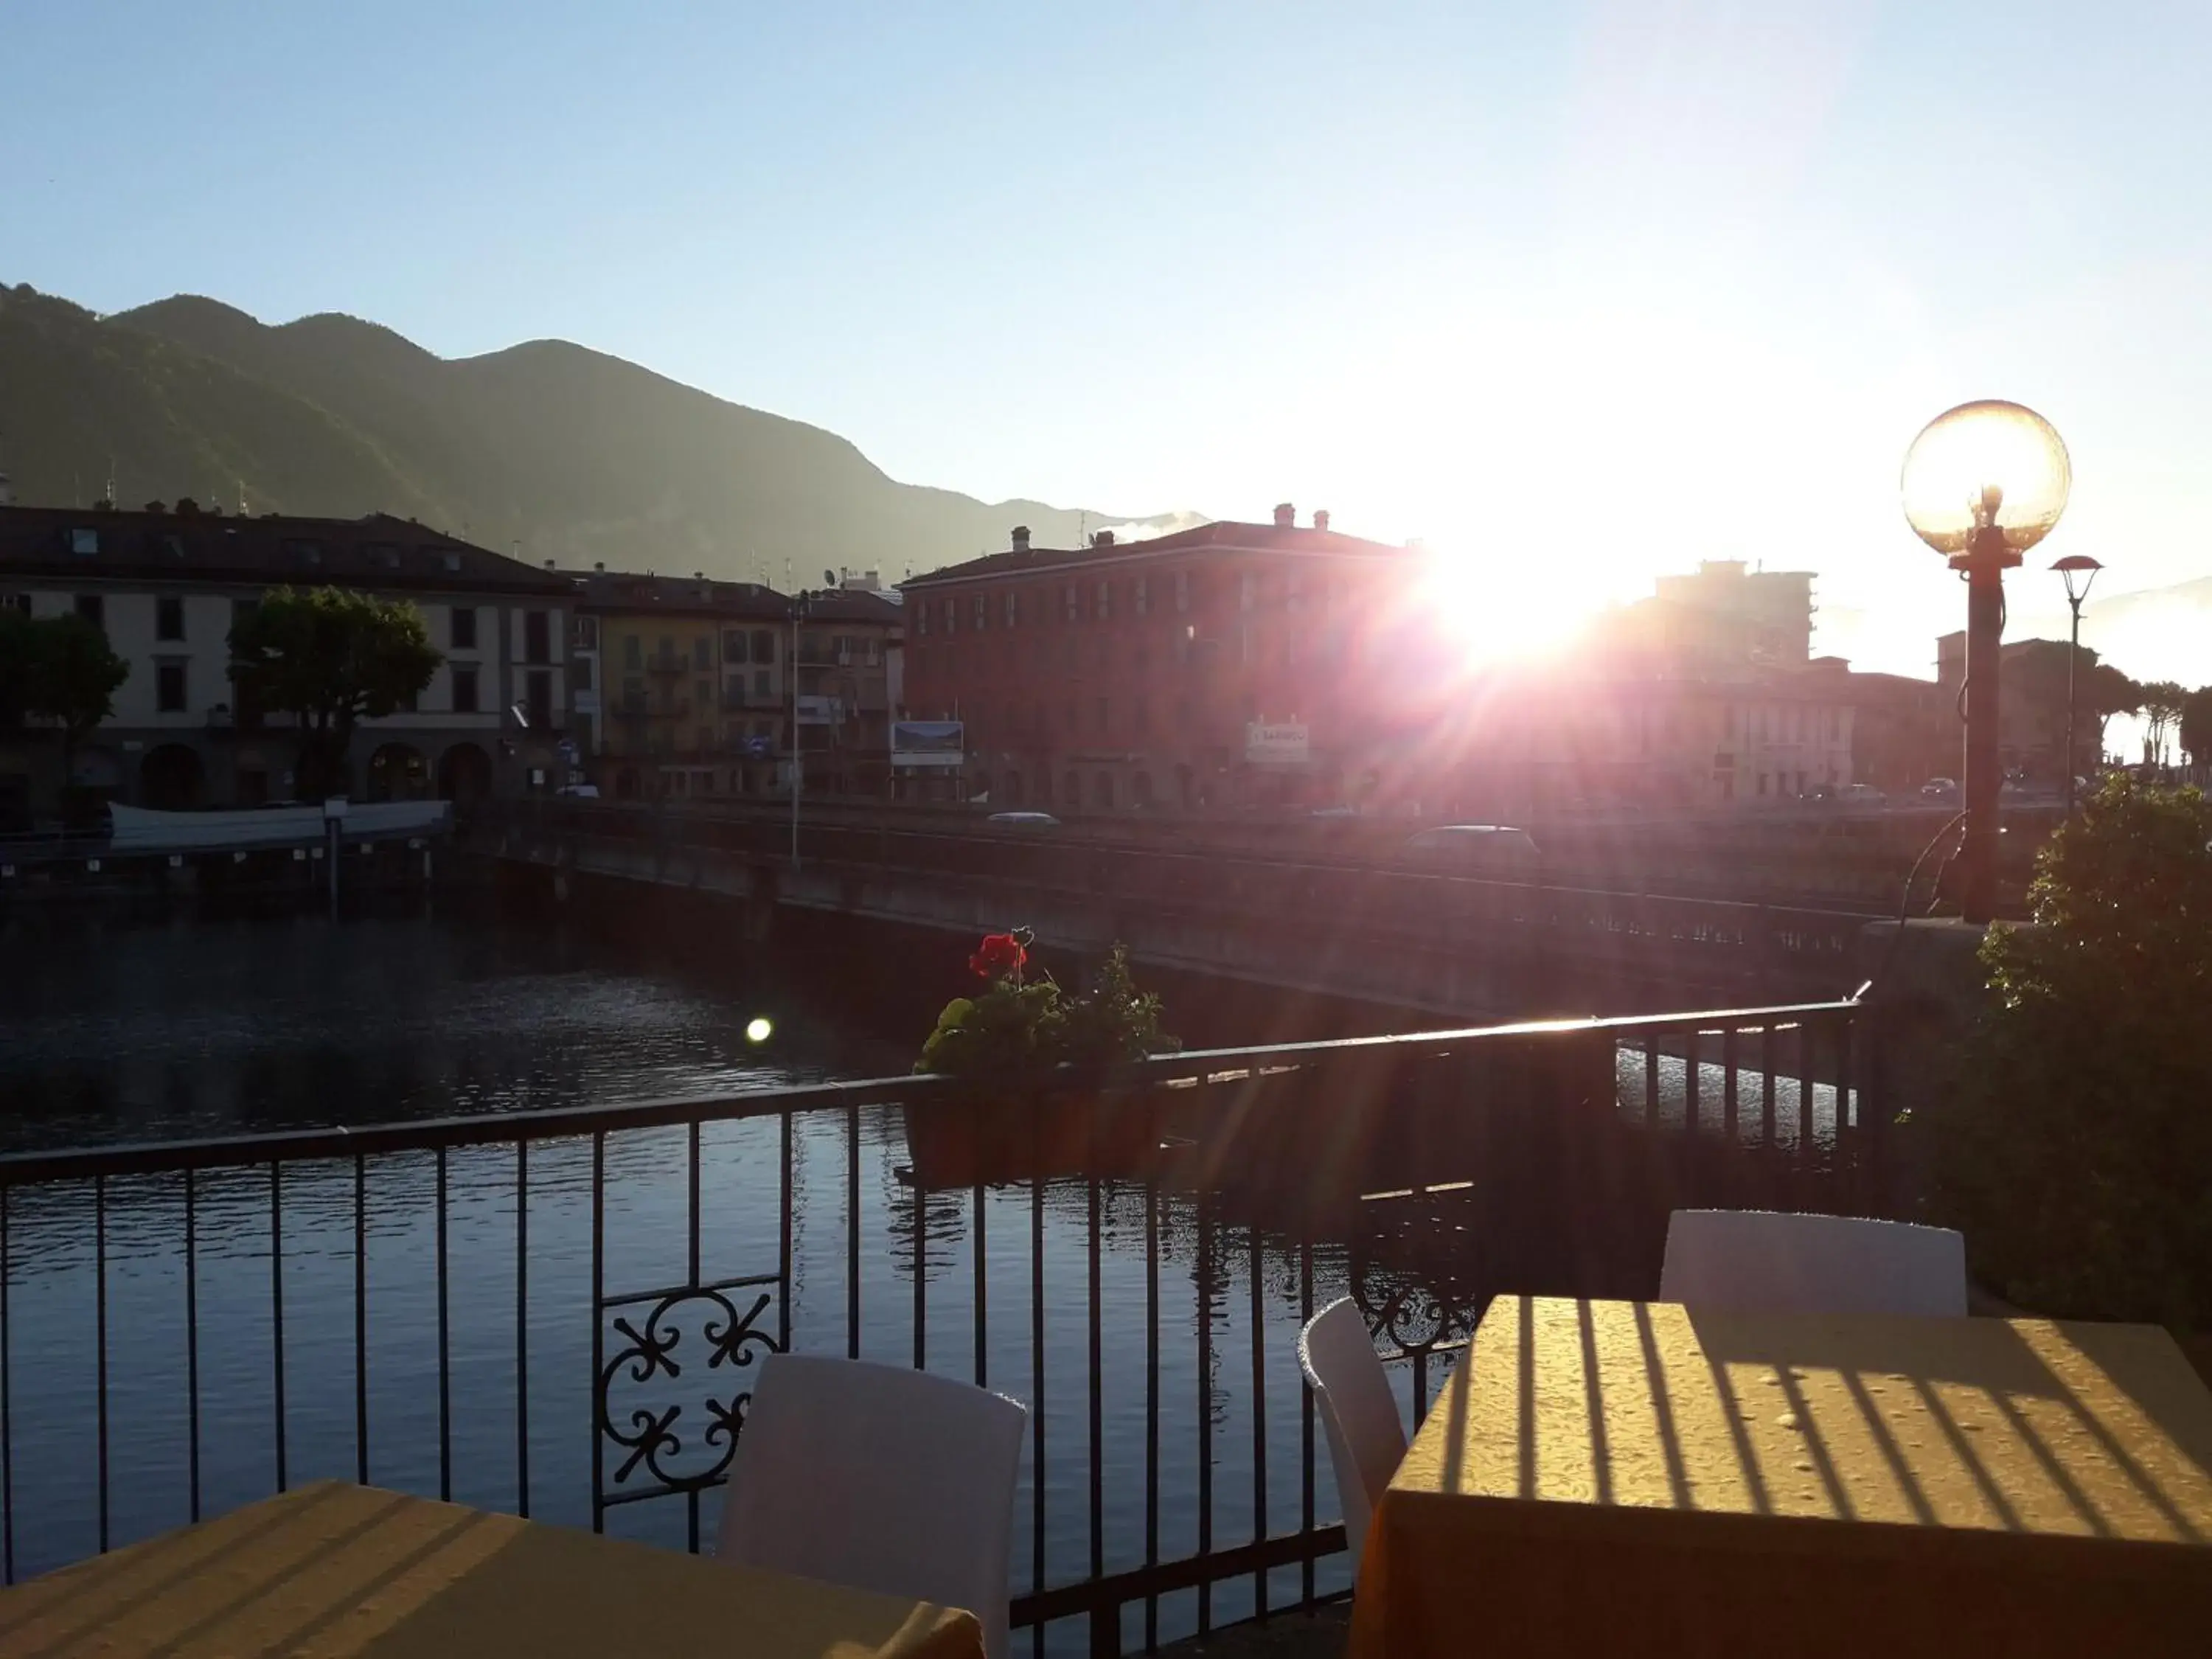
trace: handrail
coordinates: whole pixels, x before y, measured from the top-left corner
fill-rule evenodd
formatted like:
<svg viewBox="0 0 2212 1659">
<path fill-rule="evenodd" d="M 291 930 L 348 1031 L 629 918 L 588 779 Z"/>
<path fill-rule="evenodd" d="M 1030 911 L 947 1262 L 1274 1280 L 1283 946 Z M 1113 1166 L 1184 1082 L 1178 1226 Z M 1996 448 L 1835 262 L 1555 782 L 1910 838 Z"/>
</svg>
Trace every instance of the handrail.
<svg viewBox="0 0 2212 1659">
<path fill-rule="evenodd" d="M 960 1101 L 975 1091 L 956 1079 L 916 1074 L 759 1091 L 470 1115 L 413 1121 L 0 1154 L 0 1188 L 107 1176 L 226 1168 L 544 1139 L 869 1105 Z M 1754 1007 L 1663 1014 L 1518 1022 L 1498 1025 L 1188 1051 L 1088 1073 L 1065 1066 L 1026 1085 L 1024 1092 L 1083 1091 L 1113 1096 L 1248 1073 L 1378 1054 L 1411 1060 L 1436 1059 L 1475 1044 L 1595 1034 L 1662 1037 L 1729 1025 L 1801 1024 L 1819 1018 L 1855 1015 L 1863 1008 L 1856 998 Z"/>
</svg>

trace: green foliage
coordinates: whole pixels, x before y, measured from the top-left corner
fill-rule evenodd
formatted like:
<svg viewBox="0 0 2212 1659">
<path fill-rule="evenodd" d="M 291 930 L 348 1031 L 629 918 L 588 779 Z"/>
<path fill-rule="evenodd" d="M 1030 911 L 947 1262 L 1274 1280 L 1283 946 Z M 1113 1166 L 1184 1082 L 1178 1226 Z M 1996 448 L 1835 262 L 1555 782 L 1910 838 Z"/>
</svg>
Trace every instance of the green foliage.
<svg viewBox="0 0 2212 1659">
<path fill-rule="evenodd" d="M 2193 765 L 2212 764 L 2212 685 L 2189 692 L 2182 702 L 2179 719 L 2179 742 Z"/>
<path fill-rule="evenodd" d="M 1048 975 L 1025 976 L 1027 935 L 1018 935 L 1024 951 L 1008 970 L 995 975 L 981 995 L 948 1002 L 924 1047 L 915 1069 L 975 1081 L 1016 1083 L 1031 1080 L 1059 1066 L 1104 1066 L 1178 1049 L 1179 1041 L 1162 1029 L 1159 998 L 1136 988 L 1122 947 L 1116 945 L 1085 992 L 1070 996 Z"/>
<path fill-rule="evenodd" d="M 1965 1232 L 1978 1274 L 2002 1295 L 2051 1316 L 2159 1322 L 2180 1329 L 2212 1330 L 2212 806 L 2195 789 L 2162 790 L 2121 775 L 2108 780 L 2078 820 L 2060 829 L 2039 860 L 2032 927 L 1992 928 L 1982 951 L 1995 1000 L 1972 1041 L 1954 1095 L 1931 1115 L 1938 1212 Z"/>
<path fill-rule="evenodd" d="M 114 652 L 102 629 L 74 614 L 33 619 L 13 609 L 0 612 L 0 726 L 19 726 L 27 720 L 44 720 L 60 728 L 65 757 L 73 756 L 76 745 L 112 713 L 112 696 L 128 677 L 128 663 Z"/>
<path fill-rule="evenodd" d="M 301 744 L 296 775 L 301 798 L 313 799 L 338 787 L 354 726 L 359 719 L 388 716 L 427 686 L 442 658 L 429 641 L 422 617 L 411 604 L 354 590 L 325 587 L 273 590 L 233 626 L 230 636 L 231 657 L 240 694 L 269 709 L 293 713 L 301 720 Z"/>
</svg>

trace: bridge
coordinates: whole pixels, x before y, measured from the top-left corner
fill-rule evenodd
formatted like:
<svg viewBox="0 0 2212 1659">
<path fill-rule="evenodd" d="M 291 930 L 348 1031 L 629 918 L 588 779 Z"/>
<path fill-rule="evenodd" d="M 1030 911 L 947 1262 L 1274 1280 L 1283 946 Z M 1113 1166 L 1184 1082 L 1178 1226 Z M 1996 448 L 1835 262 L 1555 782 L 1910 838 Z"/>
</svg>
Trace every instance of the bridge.
<svg viewBox="0 0 2212 1659">
<path fill-rule="evenodd" d="M 1079 953 L 1100 953 L 1118 940 L 1142 964 L 1461 1019 L 1571 1017 L 1840 996 L 1858 986 L 1867 914 L 1534 883 L 1492 881 L 1258 852 L 1193 851 L 1032 835 L 982 826 L 905 828 L 889 821 L 807 825 L 795 864 L 788 826 L 767 817 L 586 802 L 532 801 L 483 808 L 463 828 L 464 846 L 507 866 L 542 872 L 563 896 L 580 879 L 652 884 L 738 906 L 749 933 L 763 938 L 782 915 L 829 913 L 969 937 L 1025 924 L 1046 944 Z"/>
</svg>

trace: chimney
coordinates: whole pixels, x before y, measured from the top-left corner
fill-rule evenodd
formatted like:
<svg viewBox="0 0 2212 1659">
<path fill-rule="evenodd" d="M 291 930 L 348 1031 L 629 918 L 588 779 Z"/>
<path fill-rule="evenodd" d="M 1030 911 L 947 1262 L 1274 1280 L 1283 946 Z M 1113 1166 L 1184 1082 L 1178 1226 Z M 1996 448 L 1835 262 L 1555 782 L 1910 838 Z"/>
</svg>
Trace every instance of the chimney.
<svg viewBox="0 0 2212 1659">
<path fill-rule="evenodd" d="M 1030 551 L 1030 531 L 1027 526 L 1018 526 L 1012 531 L 1012 548 L 1014 552 L 1025 554 Z"/>
<path fill-rule="evenodd" d="M 593 568 L 595 573 L 604 574 L 606 567 L 604 561 L 595 562 Z"/>
<path fill-rule="evenodd" d="M 1093 536 L 1092 544 L 1095 548 L 1112 548 L 1115 544 L 1115 533 L 1110 530 L 1101 530 Z"/>
<path fill-rule="evenodd" d="M 556 570 L 556 560 L 548 557 L 544 562 L 544 568 L 549 571 Z"/>
<path fill-rule="evenodd" d="M 1315 530 L 1327 532 L 1330 527 L 1330 512 L 1326 509 L 1317 509 L 1313 513 L 1312 524 Z"/>
<path fill-rule="evenodd" d="M 1274 526 L 1281 530 L 1295 527 L 1295 509 L 1291 503 L 1285 502 L 1275 507 L 1273 513 Z"/>
</svg>

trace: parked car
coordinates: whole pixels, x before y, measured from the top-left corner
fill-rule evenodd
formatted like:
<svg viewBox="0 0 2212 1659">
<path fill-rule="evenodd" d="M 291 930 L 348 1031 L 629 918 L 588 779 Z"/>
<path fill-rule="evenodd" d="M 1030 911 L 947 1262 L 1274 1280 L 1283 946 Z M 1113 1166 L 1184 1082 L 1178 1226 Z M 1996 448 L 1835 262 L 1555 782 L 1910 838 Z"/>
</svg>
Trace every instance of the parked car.
<svg viewBox="0 0 2212 1659">
<path fill-rule="evenodd" d="M 1006 811 L 989 814 L 986 820 L 988 824 L 1002 828 L 1025 830 L 1038 830 L 1060 828 L 1060 821 L 1049 813 L 1037 811 Z"/>
<path fill-rule="evenodd" d="M 1440 872 L 1513 878 L 1530 878 L 1540 870 L 1541 856 L 1536 843 L 1525 829 L 1501 825 L 1453 824 L 1425 830 L 1405 842 L 1400 854 L 1400 862 Z"/>
<path fill-rule="evenodd" d="M 571 783 L 558 787 L 554 792 L 556 796 L 574 799 L 598 799 L 600 796 L 600 791 L 596 785 L 589 783 Z"/>
<path fill-rule="evenodd" d="M 1929 780 L 1921 787 L 1920 793 L 1923 798 L 1940 800 L 1954 799 L 1958 796 L 1960 786 L 1955 780 L 1946 777 L 1936 777 Z"/>
<path fill-rule="evenodd" d="M 1887 805 L 1888 798 L 1885 793 L 1873 785 L 1862 782 L 1847 786 L 1840 793 L 1838 799 L 1845 806 L 1877 807 Z"/>
</svg>

